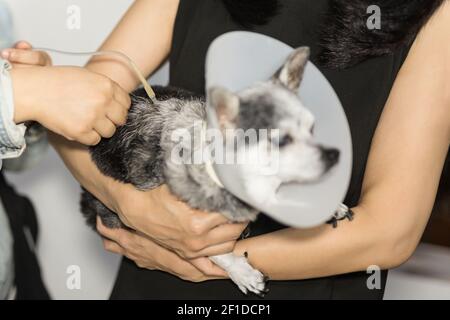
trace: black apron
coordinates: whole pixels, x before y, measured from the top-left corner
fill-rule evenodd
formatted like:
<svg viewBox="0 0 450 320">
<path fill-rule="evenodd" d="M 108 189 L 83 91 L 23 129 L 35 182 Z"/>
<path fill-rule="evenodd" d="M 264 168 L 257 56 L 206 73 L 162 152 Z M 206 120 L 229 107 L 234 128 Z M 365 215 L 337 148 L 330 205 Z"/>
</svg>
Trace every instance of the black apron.
<svg viewBox="0 0 450 320">
<path fill-rule="evenodd" d="M 327 70 L 319 67 L 336 91 L 344 107 L 351 129 L 353 140 L 354 161 L 351 182 L 345 202 L 350 207 L 357 205 L 360 196 L 363 177 L 373 134 L 397 74 L 410 48 L 405 47 L 398 50 L 395 54 L 368 60 L 345 71 Z M 233 21 L 220 0 L 181 0 L 175 26 L 170 62 L 170 84 L 199 93 L 204 94 L 205 80 L 205 58 L 208 47 L 215 38 L 226 32 L 246 29 Z M 252 295 L 244 296 L 230 280 L 211 281 L 197 284 L 184 281 L 163 272 L 140 269 L 131 261 L 124 259 L 122 263 L 112 295 L 112 299 L 254 299 Z M 312 61 L 317 63 L 320 26 L 328 5 L 327 0 L 282 0 L 283 6 L 279 14 L 266 25 L 255 27 L 251 30 L 280 40 L 293 47 L 310 46 L 312 51 Z M 270 291 L 266 299 L 379 299 L 383 297 L 387 274 L 386 270 L 382 274 L 382 290 L 368 290 L 366 283 L 369 274 L 362 272 L 311 280 L 287 281 L 272 281 L 268 284 Z M 264 215 L 260 215 L 259 219 L 251 225 L 251 236 L 272 232 L 284 227 Z"/>
</svg>

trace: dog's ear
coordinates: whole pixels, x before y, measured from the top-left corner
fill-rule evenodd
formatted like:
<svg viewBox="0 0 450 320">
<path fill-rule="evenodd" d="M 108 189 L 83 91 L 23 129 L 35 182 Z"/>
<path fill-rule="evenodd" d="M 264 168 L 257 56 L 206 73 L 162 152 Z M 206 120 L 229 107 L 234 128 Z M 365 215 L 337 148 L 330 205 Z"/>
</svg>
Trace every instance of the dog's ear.
<svg viewBox="0 0 450 320">
<path fill-rule="evenodd" d="M 212 107 L 215 109 L 216 114 L 218 118 L 218 122 L 221 129 L 234 128 L 236 120 L 238 116 L 240 107 L 240 101 L 238 96 L 230 91 L 226 89 L 218 87 L 214 87 L 208 90 L 208 98 Z"/>
<path fill-rule="evenodd" d="M 300 47 L 293 52 L 288 58 L 286 62 L 275 74 L 272 78 L 272 81 L 279 83 L 283 85 L 289 89 L 296 92 L 299 88 L 304 74 L 305 68 L 310 56 L 310 51 L 309 47 Z"/>
</svg>

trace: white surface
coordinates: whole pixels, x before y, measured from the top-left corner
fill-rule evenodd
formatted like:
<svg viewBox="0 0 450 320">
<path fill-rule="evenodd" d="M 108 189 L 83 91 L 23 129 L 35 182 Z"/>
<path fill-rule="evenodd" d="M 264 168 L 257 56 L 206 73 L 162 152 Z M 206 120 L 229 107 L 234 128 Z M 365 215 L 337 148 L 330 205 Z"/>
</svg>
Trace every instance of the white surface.
<svg viewBox="0 0 450 320">
<path fill-rule="evenodd" d="M 214 165 L 219 177 L 228 190 L 238 197 L 284 224 L 302 228 L 313 227 L 324 223 L 330 219 L 344 199 L 350 179 L 352 166 L 352 149 L 350 129 L 343 108 L 332 86 L 316 66 L 309 62 L 306 68 L 299 92 L 302 101 L 305 107 L 313 113 L 316 119 L 314 139 L 320 144 L 340 150 L 341 154 L 338 165 L 322 179 L 316 183 L 283 185 L 277 193 L 277 198 L 284 200 L 265 203 L 261 201 L 255 201 L 247 192 L 244 181 L 240 178 L 238 164 Z M 232 91 L 237 92 L 249 87 L 255 83 L 268 80 L 285 62 L 294 49 L 278 40 L 261 34 L 250 32 L 239 31 L 227 33 L 214 40 L 208 51 L 206 66 L 206 83 L 207 89 L 216 86 L 224 87 Z M 213 107 L 208 107 L 208 126 L 218 129 L 216 116 Z"/>
<path fill-rule="evenodd" d="M 109 297 L 118 265 L 119 258 L 103 251 L 100 239 L 85 224 L 78 207 L 80 190 L 78 185 L 67 171 L 55 153 L 51 151 L 40 165 L 32 170 L 18 175 L 8 175 L 20 191 L 30 196 L 35 205 L 39 216 L 41 231 L 39 250 L 43 273 L 52 297 L 58 299 L 105 299 Z M 5 0 L 12 10 L 17 40 L 22 39 L 30 41 L 34 46 L 47 47 L 72 51 L 89 51 L 96 50 L 132 2 L 131 0 L 112 1 L 108 0 Z M 66 286 L 67 277 L 66 270 L 71 264 L 81 267 L 81 290 L 69 290 Z M 68 5 L 78 5 L 81 10 L 81 30 L 70 30 L 66 27 L 67 11 Z M 53 55 L 55 63 L 81 65 L 87 58 Z M 156 76 L 156 83 L 167 83 L 167 67 Z M 141 35 L 137 35 L 137 41 L 144 41 Z"/>
<path fill-rule="evenodd" d="M 450 248 L 445 248 L 431 245 L 421 244 L 413 256 L 405 265 L 397 269 L 390 271 L 387 284 L 385 296 L 385 300 L 408 299 L 416 300 L 421 299 L 435 299 L 450 300 Z"/>
</svg>

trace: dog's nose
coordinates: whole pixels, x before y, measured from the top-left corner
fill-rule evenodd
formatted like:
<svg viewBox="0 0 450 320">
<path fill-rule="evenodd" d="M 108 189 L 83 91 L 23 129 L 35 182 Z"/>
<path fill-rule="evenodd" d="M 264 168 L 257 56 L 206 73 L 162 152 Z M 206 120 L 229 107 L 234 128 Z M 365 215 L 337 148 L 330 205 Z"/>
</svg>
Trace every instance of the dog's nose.
<svg viewBox="0 0 450 320">
<path fill-rule="evenodd" d="M 326 149 L 328 148 L 322 148 L 322 159 L 324 162 L 327 170 L 328 169 L 329 169 L 335 165 L 339 160 L 340 155 L 340 151 L 337 149 L 332 148 Z"/>
</svg>

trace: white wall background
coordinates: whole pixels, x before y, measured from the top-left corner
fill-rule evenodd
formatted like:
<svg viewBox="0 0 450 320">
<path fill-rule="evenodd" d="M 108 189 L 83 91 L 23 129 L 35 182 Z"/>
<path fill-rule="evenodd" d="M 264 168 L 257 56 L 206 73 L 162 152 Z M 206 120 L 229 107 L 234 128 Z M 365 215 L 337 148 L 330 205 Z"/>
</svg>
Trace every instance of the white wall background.
<svg viewBox="0 0 450 320">
<path fill-rule="evenodd" d="M 45 280 L 53 297 L 59 299 L 107 299 L 110 293 L 118 266 L 119 258 L 105 252 L 102 247 L 99 237 L 86 227 L 78 208 L 78 203 L 80 191 L 79 187 L 52 149 L 40 164 L 31 170 L 21 174 L 9 174 L 10 178 L 20 191 L 30 196 L 34 203 L 39 216 L 41 229 L 40 242 L 38 250 Z M 115 25 L 132 2 L 131 0 L 5 0 L 12 11 L 15 27 L 15 38 L 27 40 L 37 47 L 46 47 L 72 51 L 91 51 L 96 50 Z M 81 269 L 81 290 L 68 290 L 66 286 L 66 271 L 69 265 L 78 265 Z M 70 5 L 78 5 L 81 9 L 81 30 L 70 30 L 66 27 L 67 9 Z M 65 64 L 82 65 L 88 58 L 53 55 L 55 64 Z M 155 83 L 167 83 L 167 67 L 152 78 Z M 138 34 L 136 41 L 144 41 L 145 35 Z"/>
<path fill-rule="evenodd" d="M 86 227 L 78 209 L 79 187 L 53 151 L 49 151 L 42 163 L 32 170 L 21 174 L 8 175 L 20 191 L 29 195 L 35 204 L 40 219 L 41 231 L 39 254 L 45 279 L 53 297 L 59 299 L 105 299 L 109 296 L 117 270 L 119 258 L 105 252 L 98 237 Z M 5 0 L 12 9 L 16 30 L 16 39 L 25 39 L 36 45 L 71 51 L 91 51 L 97 49 L 133 0 Z M 411 261 L 405 266 L 390 273 L 386 295 L 386 299 L 417 298 L 433 298 L 450 299 L 450 250 L 427 246 L 422 246 Z M 66 286 L 67 266 L 80 265 L 82 278 L 81 290 L 68 290 Z M 81 30 L 70 30 L 66 27 L 67 11 L 68 6 L 76 4 L 81 8 Z M 54 61 L 59 64 L 70 64 L 81 65 L 87 58 L 61 56 L 54 56 Z M 167 66 L 153 78 L 153 83 L 167 83 Z M 145 35 L 138 34 L 135 41 L 146 41 Z"/>
</svg>

